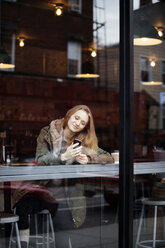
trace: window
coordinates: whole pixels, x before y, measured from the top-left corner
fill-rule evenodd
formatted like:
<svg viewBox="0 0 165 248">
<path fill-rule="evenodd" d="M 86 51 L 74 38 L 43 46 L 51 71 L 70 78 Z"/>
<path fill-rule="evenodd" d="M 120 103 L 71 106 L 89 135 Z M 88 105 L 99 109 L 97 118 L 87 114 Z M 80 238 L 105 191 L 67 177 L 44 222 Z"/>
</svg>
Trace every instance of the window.
<svg viewBox="0 0 165 248">
<path fill-rule="evenodd" d="M 77 74 L 81 73 L 81 44 L 78 42 L 74 42 L 70 41 L 69 43 L 68 41 L 68 76 L 73 77 Z"/>
<path fill-rule="evenodd" d="M 73 11 L 81 13 L 82 11 L 82 1 L 80 0 L 69 0 L 70 10 Z"/>
<path fill-rule="evenodd" d="M 163 61 L 162 62 L 162 80 L 164 86 L 165 84 L 165 60 Z"/>
<path fill-rule="evenodd" d="M 163 126 L 163 130 L 165 130 L 165 102 L 162 106 L 163 112 L 162 110 L 163 117 L 162 118 Z"/>
<path fill-rule="evenodd" d="M 161 92 L 160 95 L 160 102 L 162 109 L 162 129 L 165 130 L 165 92 Z"/>
<path fill-rule="evenodd" d="M 140 60 L 140 76 L 141 82 L 147 82 L 152 81 L 152 70 L 150 66 L 150 62 L 148 58 L 146 57 L 141 57 Z"/>
</svg>

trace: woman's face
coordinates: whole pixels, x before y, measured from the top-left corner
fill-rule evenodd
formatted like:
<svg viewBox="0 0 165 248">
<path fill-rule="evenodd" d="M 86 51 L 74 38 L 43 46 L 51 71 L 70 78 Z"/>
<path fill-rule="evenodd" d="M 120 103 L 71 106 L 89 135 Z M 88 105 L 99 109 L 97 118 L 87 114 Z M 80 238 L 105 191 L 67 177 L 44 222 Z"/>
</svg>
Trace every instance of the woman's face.
<svg viewBox="0 0 165 248">
<path fill-rule="evenodd" d="M 71 131 L 75 133 L 82 131 L 86 126 L 88 122 L 89 118 L 87 114 L 84 110 L 79 110 L 77 111 L 69 118 L 68 123 L 68 127 L 70 130 Z"/>
</svg>

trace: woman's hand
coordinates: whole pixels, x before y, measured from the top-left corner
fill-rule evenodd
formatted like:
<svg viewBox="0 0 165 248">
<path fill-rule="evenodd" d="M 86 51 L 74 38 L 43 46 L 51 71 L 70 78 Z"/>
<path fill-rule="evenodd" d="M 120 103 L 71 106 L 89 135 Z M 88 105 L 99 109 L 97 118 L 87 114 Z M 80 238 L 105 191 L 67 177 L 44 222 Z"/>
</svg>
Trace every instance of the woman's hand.
<svg viewBox="0 0 165 248">
<path fill-rule="evenodd" d="M 76 157 L 77 162 L 81 164 L 87 164 L 88 163 L 88 159 L 87 155 L 81 153 L 81 154 Z"/>
<path fill-rule="evenodd" d="M 69 159 L 75 158 L 81 154 L 81 152 L 82 146 L 77 147 L 76 148 L 77 144 L 73 144 L 69 146 L 68 145 L 67 151 L 66 149 L 65 153 L 61 154 L 61 160 L 64 161 L 68 160 Z"/>
</svg>

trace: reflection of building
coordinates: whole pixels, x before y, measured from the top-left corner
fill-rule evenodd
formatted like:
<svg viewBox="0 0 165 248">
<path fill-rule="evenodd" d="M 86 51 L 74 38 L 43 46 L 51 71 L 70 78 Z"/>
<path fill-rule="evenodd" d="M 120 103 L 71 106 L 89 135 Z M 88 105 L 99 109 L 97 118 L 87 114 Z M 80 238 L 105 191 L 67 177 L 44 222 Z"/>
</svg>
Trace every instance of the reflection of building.
<svg viewBox="0 0 165 248">
<path fill-rule="evenodd" d="M 1 2 L 2 6 L 2 30 L 3 46 L 10 55 L 15 66 L 14 72 L 8 70 L 4 71 L 0 70 L 0 121 L 1 125 L 0 134 L 6 133 L 6 138 L 0 139 L 1 143 L 12 143 L 16 152 L 25 153 L 35 149 L 36 145 L 36 138 L 41 128 L 49 123 L 52 119 L 62 117 L 68 108 L 76 104 L 86 104 L 90 106 L 94 114 L 95 122 L 98 133 L 99 139 L 107 149 L 118 149 L 118 102 L 118 94 L 111 92 L 105 93 L 104 89 L 97 90 L 94 80 L 87 80 L 77 79 L 73 76 L 81 71 L 81 65 L 89 61 L 93 63 L 94 58 L 91 58 L 89 49 L 93 43 L 93 1 L 83 0 L 76 1 L 77 5 L 72 6 L 73 1 L 64 1 L 64 12 L 62 17 L 55 17 L 53 7 L 49 5 L 47 0 L 23 0 L 17 1 L 7 0 Z M 20 48 L 19 43 L 19 37 L 24 37 L 24 46 Z M 10 141 L 9 138 L 9 129 L 10 131 Z"/>
<path fill-rule="evenodd" d="M 151 136 L 156 132 L 160 132 L 161 130 L 165 130 L 164 119 L 164 109 L 160 102 L 160 92 L 161 94 L 165 93 L 165 40 L 161 45 L 150 46 L 134 46 L 134 96 L 135 102 L 134 113 L 134 127 L 136 140 L 138 140 L 137 143 L 141 144 L 145 144 L 149 141 Z M 138 9 L 134 12 L 135 24 L 139 20 L 142 13 L 151 22 L 154 27 L 161 26 L 165 29 L 165 2 L 161 1 L 152 5 L 152 1 L 141 1 L 142 8 Z M 107 62 L 108 66 L 107 76 L 107 80 L 105 84 L 108 90 L 119 91 L 119 46 L 117 45 L 115 46 L 109 47 L 106 49 L 107 53 Z M 103 85 L 106 79 L 106 78 L 103 72 L 104 68 L 103 62 L 100 59 L 100 67 L 101 73 L 100 81 L 103 82 L 99 85 Z M 164 85 L 158 85 L 161 81 Z M 100 54 L 100 58 L 104 59 Z M 156 62 L 153 64 L 150 62 Z"/>
<path fill-rule="evenodd" d="M 92 18 L 93 8 L 92 1 L 83 0 L 80 6 L 81 1 L 77 1 L 77 7 L 68 4 L 73 1 L 64 1 L 64 14 L 60 17 L 55 16 L 53 6 L 49 4 L 50 1 L 41 0 L 39 1 L 22 0 L 20 1 L 2 1 L 2 31 L 3 45 L 5 48 L 11 55 L 15 61 L 15 71 L 18 72 L 66 77 L 68 75 L 72 75 L 81 72 L 81 48 L 82 50 L 82 63 L 90 59 L 90 54 L 88 50 L 83 48 L 89 48 L 93 39 L 93 31 L 92 33 L 93 25 Z M 23 36 L 25 44 L 23 48 L 19 46 L 19 38 Z M 76 22 L 76 26 L 72 24 Z"/>
</svg>

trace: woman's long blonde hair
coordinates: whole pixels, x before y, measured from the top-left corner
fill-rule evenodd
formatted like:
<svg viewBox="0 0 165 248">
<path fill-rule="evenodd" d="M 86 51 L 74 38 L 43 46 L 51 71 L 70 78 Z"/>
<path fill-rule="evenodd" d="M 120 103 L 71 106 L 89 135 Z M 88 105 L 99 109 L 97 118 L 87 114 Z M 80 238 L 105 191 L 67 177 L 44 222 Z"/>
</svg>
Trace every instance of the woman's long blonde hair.
<svg viewBox="0 0 165 248">
<path fill-rule="evenodd" d="M 82 141 L 82 145 L 96 151 L 98 147 L 98 141 L 96 136 L 94 123 L 93 118 L 91 111 L 88 106 L 84 105 L 79 105 L 75 106 L 69 110 L 68 111 L 65 116 L 64 119 L 64 128 L 67 126 L 68 122 L 68 121 L 72 115 L 76 112 L 80 110 L 82 110 L 86 112 L 89 118 L 88 122 L 84 129 L 78 133 L 75 134 L 74 139 L 76 138 L 81 140 Z"/>
</svg>

